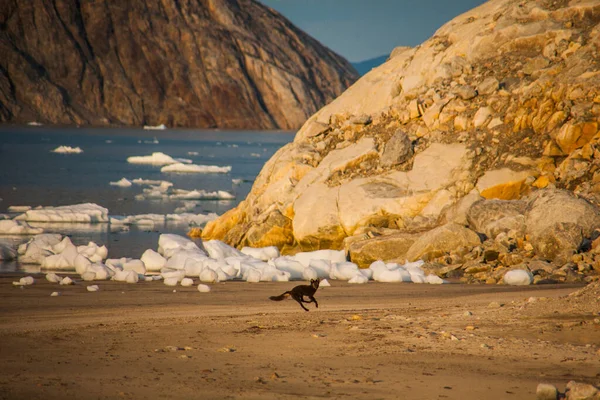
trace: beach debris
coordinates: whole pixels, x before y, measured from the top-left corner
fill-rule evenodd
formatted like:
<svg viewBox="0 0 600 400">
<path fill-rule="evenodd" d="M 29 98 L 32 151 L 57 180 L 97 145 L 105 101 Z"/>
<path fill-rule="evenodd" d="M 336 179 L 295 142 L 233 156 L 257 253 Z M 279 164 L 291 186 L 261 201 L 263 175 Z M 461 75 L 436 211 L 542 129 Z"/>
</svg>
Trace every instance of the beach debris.
<svg viewBox="0 0 600 400">
<path fill-rule="evenodd" d="M 18 281 L 14 281 L 12 284 L 16 286 L 23 286 L 32 285 L 35 281 L 35 279 L 31 276 L 25 276 L 27 277 L 23 277 Z"/>
</svg>

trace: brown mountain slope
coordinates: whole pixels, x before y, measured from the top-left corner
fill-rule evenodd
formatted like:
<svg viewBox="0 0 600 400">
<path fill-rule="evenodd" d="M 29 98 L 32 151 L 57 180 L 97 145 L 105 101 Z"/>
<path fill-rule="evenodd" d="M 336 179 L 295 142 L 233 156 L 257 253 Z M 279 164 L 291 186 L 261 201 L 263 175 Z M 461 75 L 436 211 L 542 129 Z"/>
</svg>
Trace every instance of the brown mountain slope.
<svg viewBox="0 0 600 400">
<path fill-rule="evenodd" d="M 8 0 L 0 3 L 0 121 L 14 123 L 36 121 L 51 124 L 132 125 L 157 125 L 163 123 L 169 126 L 274 129 L 298 128 L 308 117 L 337 96 L 358 77 L 349 63 L 298 29 L 276 12 L 252 0 L 166 0 L 157 2 L 142 0 L 119 2 L 96 0 Z"/>
</svg>

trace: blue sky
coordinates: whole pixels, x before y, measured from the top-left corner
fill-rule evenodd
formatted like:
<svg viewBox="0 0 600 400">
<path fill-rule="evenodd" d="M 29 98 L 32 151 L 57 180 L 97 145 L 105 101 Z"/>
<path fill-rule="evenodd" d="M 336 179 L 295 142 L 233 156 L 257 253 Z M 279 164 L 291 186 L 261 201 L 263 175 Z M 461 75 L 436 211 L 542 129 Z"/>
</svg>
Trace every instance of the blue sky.
<svg viewBox="0 0 600 400">
<path fill-rule="evenodd" d="M 415 46 L 432 36 L 435 31 L 447 21 L 485 2 L 485 0 L 258 0 L 262 3 L 277 10 L 297 26 L 328 47 L 352 62 L 361 61 L 390 53 L 394 47 L 402 45 Z"/>
</svg>

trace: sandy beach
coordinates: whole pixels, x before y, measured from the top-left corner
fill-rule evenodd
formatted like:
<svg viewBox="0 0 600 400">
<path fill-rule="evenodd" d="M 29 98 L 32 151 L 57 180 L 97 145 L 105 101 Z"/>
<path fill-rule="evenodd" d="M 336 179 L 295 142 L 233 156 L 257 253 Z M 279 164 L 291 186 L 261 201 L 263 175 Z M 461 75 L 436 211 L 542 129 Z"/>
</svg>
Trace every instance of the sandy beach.
<svg viewBox="0 0 600 400">
<path fill-rule="evenodd" d="M 195 287 L 168 287 L 157 281 L 131 285 L 110 281 L 99 283 L 100 292 L 87 292 L 88 281 L 65 287 L 50 283 L 37 274 L 35 284 L 21 288 L 12 285 L 21 275 L 0 276 L 0 340 L 3 358 L 0 379 L 0 398 L 7 399 L 102 399 L 139 398 L 264 399 L 321 398 L 376 399 L 533 399 L 538 382 L 554 383 L 561 391 L 570 380 L 599 384 L 600 378 L 600 308 L 591 295 L 567 296 L 583 286 L 555 285 L 520 287 L 450 284 L 434 285 L 370 283 L 360 286 L 336 281 L 316 292 L 320 307 L 305 313 L 294 301 L 272 302 L 267 296 L 280 294 L 299 283 L 257 283 L 229 282 L 212 285 L 211 293 L 199 293 Z M 49 296 L 56 290 L 61 296 Z"/>
</svg>

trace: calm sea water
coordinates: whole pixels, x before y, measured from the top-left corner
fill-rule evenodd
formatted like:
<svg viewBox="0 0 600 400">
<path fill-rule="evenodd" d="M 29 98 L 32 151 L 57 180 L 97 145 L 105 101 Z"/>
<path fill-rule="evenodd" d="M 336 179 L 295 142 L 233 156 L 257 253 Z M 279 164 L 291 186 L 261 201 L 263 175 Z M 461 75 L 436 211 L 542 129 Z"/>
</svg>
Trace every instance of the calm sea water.
<svg viewBox="0 0 600 400">
<path fill-rule="evenodd" d="M 293 132 L 237 131 L 165 130 L 75 128 L 12 127 L 0 126 L 0 213 L 6 213 L 9 206 L 56 206 L 92 202 L 107 208 L 111 217 L 150 213 L 163 214 L 172 213 L 184 202 L 169 200 L 136 200 L 135 195 L 142 192 L 142 186 L 134 185 L 128 188 L 121 188 L 108 184 L 124 177 L 130 180 L 137 178 L 170 181 L 176 189 L 216 191 L 224 190 L 234 194 L 236 200 L 220 201 L 198 201 L 192 212 L 205 214 L 211 212 L 221 214 L 237 205 L 249 192 L 254 180 L 267 160 L 282 146 L 293 140 Z M 91 241 L 108 246 L 110 257 L 139 257 L 148 248 L 156 249 L 159 233 L 185 233 L 189 227 L 175 224 L 156 226 L 152 229 L 132 227 L 128 232 L 111 232 L 108 224 L 37 224 L 49 231 L 70 235 L 75 245 Z M 154 152 L 162 152 L 176 158 L 191 159 L 194 164 L 205 165 L 232 166 L 231 172 L 226 174 L 190 174 L 162 173 L 158 166 L 129 164 L 126 157 L 149 155 Z M 61 145 L 82 148 L 83 154 L 58 154 L 50 151 Z M 13 263 L 0 263 L 0 271 L 12 271 L 26 267 Z M 0 240 L 16 243 L 27 240 L 27 237 L 0 237 Z M 243 181 L 234 185 L 233 179 Z"/>
</svg>

